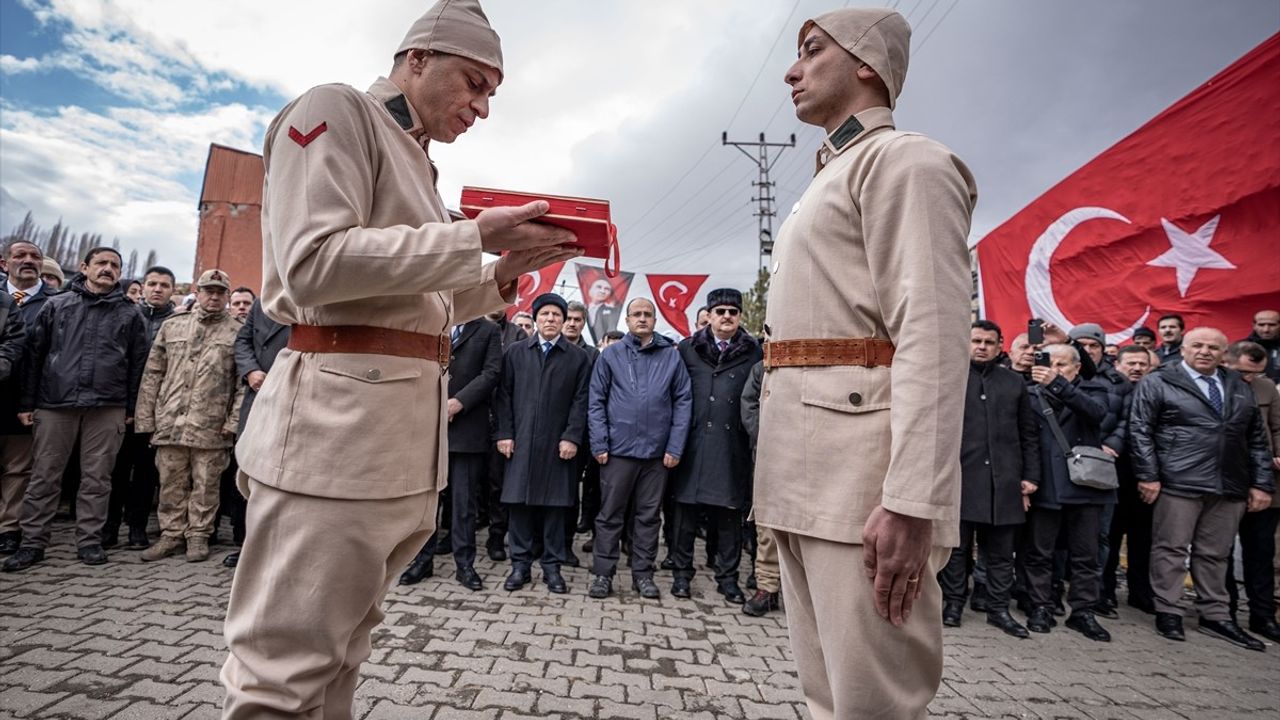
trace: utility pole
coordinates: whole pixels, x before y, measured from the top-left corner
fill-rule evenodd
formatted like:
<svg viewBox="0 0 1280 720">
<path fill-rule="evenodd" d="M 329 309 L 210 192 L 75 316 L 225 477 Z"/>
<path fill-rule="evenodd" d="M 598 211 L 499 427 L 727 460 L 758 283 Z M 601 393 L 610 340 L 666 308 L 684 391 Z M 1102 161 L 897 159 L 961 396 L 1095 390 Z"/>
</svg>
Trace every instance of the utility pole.
<svg viewBox="0 0 1280 720">
<path fill-rule="evenodd" d="M 792 133 L 788 142 L 767 142 L 764 133 L 760 133 L 758 141 L 728 141 L 727 132 L 722 132 L 722 144 L 734 146 L 756 164 L 759 170 L 758 179 L 752 183 L 758 195 L 751 199 L 758 203 L 757 210 L 754 214 L 758 219 L 759 255 L 759 268 L 767 268 L 767 256 L 771 256 L 773 248 L 773 219 L 776 215 L 774 204 L 776 199 L 773 192 L 774 184 L 770 179 L 770 171 L 785 148 L 795 147 L 796 137 Z M 745 148 L 755 148 L 753 153 Z M 771 153 L 771 148 L 778 148 L 775 152 Z"/>
</svg>

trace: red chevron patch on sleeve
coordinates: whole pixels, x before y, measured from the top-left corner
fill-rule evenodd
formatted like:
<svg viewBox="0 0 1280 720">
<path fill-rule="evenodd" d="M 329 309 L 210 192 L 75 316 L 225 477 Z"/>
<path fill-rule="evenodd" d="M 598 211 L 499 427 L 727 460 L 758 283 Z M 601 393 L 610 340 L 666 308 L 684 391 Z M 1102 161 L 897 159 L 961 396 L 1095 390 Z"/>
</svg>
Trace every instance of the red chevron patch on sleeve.
<svg viewBox="0 0 1280 720">
<path fill-rule="evenodd" d="M 327 123 L 323 122 L 304 135 L 297 128 L 290 126 L 288 134 L 290 138 L 300 146 L 304 148 L 310 143 L 327 130 Z"/>
</svg>

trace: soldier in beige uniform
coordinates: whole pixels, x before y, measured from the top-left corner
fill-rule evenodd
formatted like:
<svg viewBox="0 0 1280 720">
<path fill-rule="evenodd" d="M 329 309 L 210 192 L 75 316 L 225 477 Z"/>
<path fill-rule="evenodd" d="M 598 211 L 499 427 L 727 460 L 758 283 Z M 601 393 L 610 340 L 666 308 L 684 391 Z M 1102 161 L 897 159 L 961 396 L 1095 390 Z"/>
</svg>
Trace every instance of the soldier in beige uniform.
<svg viewBox="0 0 1280 720">
<path fill-rule="evenodd" d="M 968 169 L 946 147 L 918 134 L 896 131 L 891 111 L 906 75 L 910 28 L 900 14 L 886 9 L 845 9 L 806 21 L 799 34 L 799 59 L 786 74 L 799 119 L 826 129 L 815 177 L 779 233 L 768 309 L 754 508 L 757 523 L 776 533 L 792 649 L 813 718 L 923 718 L 942 676 L 941 592 L 933 576 L 958 540 L 959 456 L 971 276 L 965 244 L 977 191 Z"/>
<path fill-rule="evenodd" d="M 150 351 L 139 392 L 135 421 L 137 432 L 150 433 L 160 479 L 160 498 L 158 512 L 162 538 L 142 553 L 142 561 L 154 561 L 184 551 L 188 561 L 203 561 L 209 557 L 208 540 L 214 528 L 219 502 L 220 477 L 230 460 L 244 389 L 239 380 L 234 359 L 234 342 L 242 323 L 227 312 L 226 305 L 230 286 L 228 276 L 219 269 L 206 270 L 197 281 L 197 301 L 194 311 L 172 317 L 161 325 Z"/>
<path fill-rule="evenodd" d="M 377 80 L 366 93 L 341 84 L 316 87 L 283 108 L 265 136 L 263 308 L 272 319 L 291 326 L 290 340 L 263 383 L 236 449 L 249 529 L 233 584 L 225 630 L 230 653 L 220 676 L 227 689 L 224 718 L 349 718 L 360 665 L 371 652 L 370 633 L 383 617 L 380 606 L 388 586 L 432 533 L 447 469 L 447 367 L 451 326 L 501 308 L 514 298 L 519 275 L 574 256 L 571 233 L 528 221 L 547 211 L 546 202 L 487 210 L 474 220 L 450 223 L 428 152 L 430 142 L 452 142 L 477 120 L 488 116 L 490 98 L 502 79 L 501 43 L 475 0 L 441 0 L 412 26 L 396 52 L 390 77 Z M 511 251 L 492 264 L 481 264 L 484 252 Z"/>
</svg>

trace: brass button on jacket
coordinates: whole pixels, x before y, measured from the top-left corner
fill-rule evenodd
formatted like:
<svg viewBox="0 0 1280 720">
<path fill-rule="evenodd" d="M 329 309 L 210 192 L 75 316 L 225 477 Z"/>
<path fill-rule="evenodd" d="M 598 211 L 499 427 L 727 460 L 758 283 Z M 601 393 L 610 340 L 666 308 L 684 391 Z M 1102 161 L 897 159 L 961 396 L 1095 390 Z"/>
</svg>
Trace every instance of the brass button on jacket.
<svg viewBox="0 0 1280 720">
<path fill-rule="evenodd" d="M 381 374 L 379 369 L 374 368 L 367 371 L 366 376 L 369 380 L 378 380 Z"/>
</svg>

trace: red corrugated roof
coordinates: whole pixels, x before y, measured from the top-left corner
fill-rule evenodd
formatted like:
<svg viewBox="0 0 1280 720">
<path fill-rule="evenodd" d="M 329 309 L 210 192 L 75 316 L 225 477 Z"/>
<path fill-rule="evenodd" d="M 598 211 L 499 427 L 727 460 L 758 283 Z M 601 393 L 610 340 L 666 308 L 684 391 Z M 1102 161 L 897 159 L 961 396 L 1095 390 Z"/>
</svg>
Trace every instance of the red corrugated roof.
<svg viewBox="0 0 1280 720">
<path fill-rule="evenodd" d="M 261 155 L 211 143 L 201 195 L 201 203 L 212 202 L 224 202 L 239 204 L 261 205 L 264 176 L 263 161 Z"/>
</svg>

